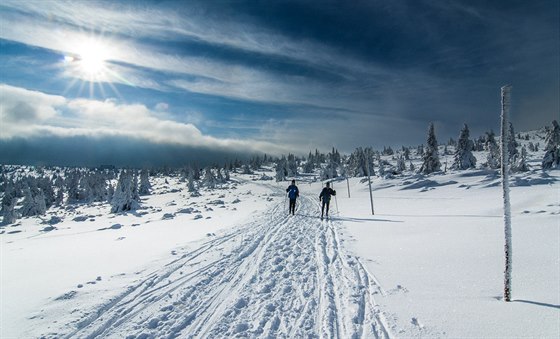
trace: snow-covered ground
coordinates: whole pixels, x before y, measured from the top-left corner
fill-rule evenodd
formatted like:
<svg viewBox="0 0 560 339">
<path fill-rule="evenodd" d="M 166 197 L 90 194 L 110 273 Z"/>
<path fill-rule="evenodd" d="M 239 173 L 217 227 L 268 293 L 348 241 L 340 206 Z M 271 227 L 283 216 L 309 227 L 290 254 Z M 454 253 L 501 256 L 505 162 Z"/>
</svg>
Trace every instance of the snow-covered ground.
<svg viewBox="0 0 560 339">
<path fill-rule="evenodd" d="M 64 219 L 52 229 L 38 218 L 27 218 L 14 225 L 1 228 L 1 337 L 109 337 L 113 338 L 206 337 L 555 337 L 560 336 L 560 173 L 537 171 L 513 175 L 511 189 L 513 241 L 513 302 L 502 301 L 504 229 L 500 180 L 494 171 L 472 170 L 428 176 L 410 175 L 373 180 L 375 216 L 371 212 L 367 182 L 359 178 L 349 179 L 350 199 L 346 180 L 332 183 L 339 194 L 331 205 L 331 220 L 320 221 L 318 196 L 322 185 L 311 176 L 297 179 L 301 194 L 295 216 L 288 216 L 285 195 L 286 182 L 254 181 L 247 175 L 234 176 L 235 181 L 220 189 L 202 191 L 201 197 L 190 197 L 185 184 L 170 178 L 167 185 L 158 177 L 154 187 L 155 194 L 144 199 L 143 208 L 134 213 L 111 215 L 107 204 L 80 206 L 74 209 L 50 209 L 45 221 L 54 215 Z"/>
</svg>

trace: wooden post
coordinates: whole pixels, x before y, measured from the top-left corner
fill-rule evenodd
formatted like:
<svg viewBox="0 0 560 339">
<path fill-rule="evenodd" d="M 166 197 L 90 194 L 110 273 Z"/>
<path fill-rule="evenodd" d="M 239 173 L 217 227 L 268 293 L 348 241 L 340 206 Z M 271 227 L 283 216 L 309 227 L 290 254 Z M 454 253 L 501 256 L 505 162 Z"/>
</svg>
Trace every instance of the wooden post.
<svg viewBox="0 0 560 339">
<path fill-rule="evenodd" d="M 507 85 L 501 88 L 501 169 L 503 194 L 505 235 L 505 244 L 504 248 L 505 256 L 504 287 L 504 300 L 507 302 L 511 301 L 511 283 L 512 261 L 512 242 L 511 219 L 511 210 L 509 192 L 509 156 L 508 152 L 509 130 L 509 120 L 510 94 L 511 86 Z"/>
</svg>

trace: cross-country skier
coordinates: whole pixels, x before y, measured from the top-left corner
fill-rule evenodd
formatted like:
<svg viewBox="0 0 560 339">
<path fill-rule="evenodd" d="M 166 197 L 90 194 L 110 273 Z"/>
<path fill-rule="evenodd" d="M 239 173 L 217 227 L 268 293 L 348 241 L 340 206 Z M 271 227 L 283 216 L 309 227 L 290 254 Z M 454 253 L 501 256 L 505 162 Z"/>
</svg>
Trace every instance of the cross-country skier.
<svg viewBox="0 0 560 339">
<path fill-rule="evenodd" d="M 295 213 L 296 198 L 299 197 L 299 190 L 297 186 L 295 184 L 295 180 L 292 180 L 292 184 L 286 189 L 287 194 L 288 192 L 289 202 L 289 211 L 293 216 Z"/>
<path fill-rule="evenodd" d="M 325 207 L 326 204 L 326 217 L 328 218 L 330 200 L 332 196 L 336 195 L 336 191 L 330 188 L 330 183 L 327 182 L 326 185 L 321 192 L 319 196 L 320 201 L 322 201 L 321 215 L 321 219 L 324 219 L 323 218 Z"/>
</svg>

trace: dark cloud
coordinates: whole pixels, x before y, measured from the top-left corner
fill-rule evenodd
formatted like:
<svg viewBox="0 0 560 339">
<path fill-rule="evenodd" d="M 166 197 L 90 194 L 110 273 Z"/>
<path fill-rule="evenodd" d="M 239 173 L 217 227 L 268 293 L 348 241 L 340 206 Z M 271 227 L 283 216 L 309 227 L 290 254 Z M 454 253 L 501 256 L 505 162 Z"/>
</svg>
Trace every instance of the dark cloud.
<svg viewBox="0 0 560 339">
<path fill-rule="evenodd" d="M 102 165 L 141 167 L 161 166 L 166 165 L 176 167 L 192 164 L 197 164 L 201 166 L 217 164 L 222 165 L 227 161 L 232 161 L 236 159 L 244 159 L 254 155 L 249 153 L 237 153 L 226 149 L 199 147 L 193 147 L 165 144 L 156 144 L 146 141 L 141 141 L 120 137 L 108 137 L 101 139 L 81 136 L 79 137 L 38 137 L 29 139 L 17 138 L 5 140 L 0 139 L 0 163 L 5 164 L 48 165 L 75 166 L 89 166 L 94 167 Z"/>
</svg>

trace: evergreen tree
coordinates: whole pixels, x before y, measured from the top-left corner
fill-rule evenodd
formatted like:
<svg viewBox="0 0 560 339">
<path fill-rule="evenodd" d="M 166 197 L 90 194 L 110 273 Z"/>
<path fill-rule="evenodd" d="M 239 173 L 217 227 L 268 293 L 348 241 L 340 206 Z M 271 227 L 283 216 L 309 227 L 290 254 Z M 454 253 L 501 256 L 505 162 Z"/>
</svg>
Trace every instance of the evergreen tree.
<svg viewBox="0 0 560 339">
<path fill-rule="evenodd" d="M 24 199 L 22 207 L 20 211 L 22 217 L 28 217 L 37 215 L 41 215 L 45 214 L 47 209 L 46 206 L 44 195 L 41 189 L 37 187 L 34 182 L 30 182 L 29 187 L 25 191 L 24 195 Z"/>
<path fill-rule="evenodd" d="M 205 173 L 203 181 L 204 186 L 208 188 L 212 189 L 216 187 L 217 181 L 210 167 L 208 167 L 205 169 Z M 247 163 L 246 166 L 248 167 Z"/>
<path fill-rule="evenodd" d="M 4 190 L 4 195 L 2 199 L 1 213 L 3 218 L 3 224 L 5 225 L 14 223 L 17 219 L 17 214 L 15 208 L 17 201 L 16 193 L 13 182 L 10 180 L 6 180 L 6 187 Z"/>
<path fill-rule="evenodd" d="M 452 166 L 453 169 L 464 170 L 470 168 L 475 168 L 476 164 L 476 159 L 471 152 L 473 148 L 473 142 L 469 138 L 470 133 L 467 124 L 464 124 L 459 137 L 456 149 L 454 156 L 454 162 Z"/>
<path fill-rule="evenodd" d="M 517 160 L 517 158 L 519 155 L 517 148 L 519 144 L 516 139 L 514 130 L 513 125 L 510 121 L 509 126 L 509 130 L 507 142 L 508 159 L 510 164 L 514 164 Z"/>
<path fill-rule="evenodd" d="M 521 149 L 521 154 L 519 158 L 516 163 L 512 166 L 512 171 L 519 172 L 524 172 L 529 171 L 529 168 L 527 162 L 527 152 L 525 147 L 523 146 Z"/>
<path fill-rule="evenodd" d="M 488 152 L 486 166 L 491 169 L 496 169 L 500 168 L 501 160 L 500 150 L 495 138 L 494 131 L 489 131 L 491 132 L 487 132 L 486 143 L 485 147 Z"/>
<path fill-rule="evenodd" d="M 408 147 L 404 147 L 403 145 L 403 155 L 405 160 L 410 160 L 410 149 Z"/>
<path fill-rule="evenodd" d="M 195 185 L 194 172 L 191 168 L 188 172 L 188 181 L 187 188 L 190 193 L 198 193 L 198 192 Z"/>
<path fill-rule="evenodd" d="M 80 179 L 80 175 L 78 171 L 73 171 L 68 173 L 67 174 L 66 186 L 67 194 L 67 202 L 68 204 L 72 204 L 80 201 L 80 191 L 79 187 Z"/>
<path fill-rule="evenodd" d="M 321 180 L 331 179 L 334 178 L 338 177 L 337 168 L 338 166 L 335 161 L 331 156 L 330 159 L 326 166 L 325 166 L 321 172 Z"/>
<path fill-rule="evenodd" d="M 275 170 L 276 172 L 276 176 L 275 174 L 276 180 L 277 182 L 284 181 L 286 180 L 287 172 L 287 161 L 284 155 L 282 158 L 277 161 Z"/>
<path fill-rule="evenodd" d="M 438 149 L 438 145 L 434 129 L 434 124 L 430 122 L 428 133 L 427 144 L 427 148 L 423 156 L 423 162 L 419 172 L 426 174 L 429 174 L 440 170 L 441 164 L 439 160 Z"/>
<path fill-rule="evenodd" d="M 134 199 L 133 188 L 133 182 L 132 173 L 129 171 L 122 170 L 120 174 L 115 192 L 111 201 L 111 213 L 117 213 L 125 211 L 134 210 L 139 207 L 139 200 Z"/>
<path fill-rule="evenodd" d="M 396 169 L 398 173 L 401 173 L 405 171 L 406 169 L 405 159 L 402 154 L 397 159 L 397 164 Z"/>
<path fill-rule="evenodd" d="M 547 128 L 547 133 L 545 139 L 546 144 L 545 149 L 545 154 L 542 161 L 542 170 L 556 168 L 560 167 L 560 127 L 557 121 L 555 119 L 552 123 L 552 128 Z"/>
<path fill-rule="evenodd" d="M 150 195 L 151 193 L 151 187 L 152 189 L 149 179 L 149 172 L 147 169 L 143 169 L 140 174 L 140 180 L 139 195 L 145 196 L 146 195 Z M 189 172 L 187 168 L 184 172 Z"/>
<path fill-rule="evenodd" d="M 56 206 L 61 206 L 63 203 L 64 196 L 64 192 L 62 188 L 58 188 L 56 192 L 56 194 L 54 202 L 55 207 Z"/>
<path fill-rule="evenodd" d="M 297 161 L 295 155 L 291 154 L 289 154 L 287 160 L 287 169 L 288 173 L 287 174 L 288 177 L 294 177 L 298 175 L 298 170 Z"/>
</svg>

